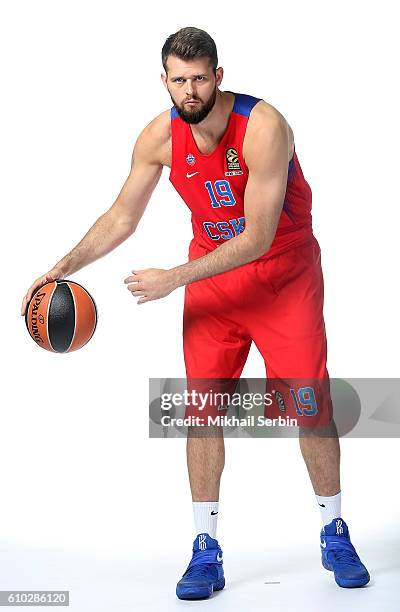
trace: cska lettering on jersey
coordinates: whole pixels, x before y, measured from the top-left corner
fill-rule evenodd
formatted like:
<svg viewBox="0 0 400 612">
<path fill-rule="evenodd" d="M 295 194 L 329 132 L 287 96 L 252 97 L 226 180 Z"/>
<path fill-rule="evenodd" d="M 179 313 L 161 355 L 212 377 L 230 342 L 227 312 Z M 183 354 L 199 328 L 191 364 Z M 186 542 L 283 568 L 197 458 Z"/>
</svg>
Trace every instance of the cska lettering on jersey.
<svg viewBox="0 0 400 612">
<path fill-rule="evenodd" d="M 171 112 L 172 161 L 169 179 L 192 212 L 193 239 L 191 245 L 200 247 L 198 256 L 237 236 L 245 230 L 244 197 L 248 176 L 248 169 L 243 158 L 242 149 L 248 119 L 252 110 L 260 99 L 248 95 L 235 93 L 233 107 L 226 130 L 218 146 L 209 154 L 203 154 L 198 148 L 192 133 L 191 126 L 182 120 L 173 106 Z M 312 238 L 311 204 L 312 200 L 311 190 L 303 174 L 295 151 L 288 165 L 288 174 L 287 187 L 282 211 L 274 239 L 269 249 L 260 259 L 265 259 L 307 241 Z"/>
<path fill-rule="evenodd" d="M 216 223 L 209 221 L 203 222 L 203 226 L 205 231 L 210 238 L 215 241 L 219 241 L 220 239 L 227 240 L 241 233 L 244 230 L 245 218 L 241 217 L 237 219 L 231 219 L 228 221 L 220 221 Z"/>
</svg>

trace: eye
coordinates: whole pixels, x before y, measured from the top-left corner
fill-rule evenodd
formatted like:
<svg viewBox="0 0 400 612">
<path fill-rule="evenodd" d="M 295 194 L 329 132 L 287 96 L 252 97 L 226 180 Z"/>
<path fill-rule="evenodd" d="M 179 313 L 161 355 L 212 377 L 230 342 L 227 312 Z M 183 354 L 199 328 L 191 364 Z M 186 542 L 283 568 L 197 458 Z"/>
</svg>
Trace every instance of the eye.
<svg viewBox="0 0 400 612">
<path fill-rule="evenodd" d="M 177 83 L 181 83 L 183 82 L 183 78 L 181 77 L 174 79 L 174 82 Z"/>
<path fill-rule="evenodd" d="M 205 79 L 206 78 L 202 75 L 199 75 L 195 78 L 199 81 L 201 81 Z"/>
</svg>

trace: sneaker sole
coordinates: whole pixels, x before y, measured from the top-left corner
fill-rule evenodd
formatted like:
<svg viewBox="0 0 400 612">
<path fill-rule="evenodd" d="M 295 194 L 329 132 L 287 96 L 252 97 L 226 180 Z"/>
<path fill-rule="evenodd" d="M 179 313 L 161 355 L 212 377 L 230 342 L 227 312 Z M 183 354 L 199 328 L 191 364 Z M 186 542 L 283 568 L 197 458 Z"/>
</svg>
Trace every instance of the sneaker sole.
<svg viewBox="0 0 400 612">
<path fill-rule="evenodd" d="M 176 589 L 176 594 L 179 599 L 186 600 L 197 600 L 210 598 L 214 591 L 218 591 L 223 589 L 225 585 L 225 578 L 222 578 L 214 584 L 208 588 L 204 588 L 182 587 Z"/>
</svg>

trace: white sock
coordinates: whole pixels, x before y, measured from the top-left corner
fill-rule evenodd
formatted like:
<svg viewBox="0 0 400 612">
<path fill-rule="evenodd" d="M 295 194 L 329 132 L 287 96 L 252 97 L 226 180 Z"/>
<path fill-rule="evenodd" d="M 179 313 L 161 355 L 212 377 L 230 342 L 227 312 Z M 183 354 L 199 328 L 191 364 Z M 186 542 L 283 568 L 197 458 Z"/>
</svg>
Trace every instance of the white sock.
<svg viewBox="0 0 400 612">
<path fill-rule="evenodd" d="M 206 501 L 204 502 L 192 502 L 196 533 L 196 535 L 203 533 L 207 533 L 214 539 L 216 539 L 217 520 L 219 508 L 219 501 Z"/>
<path fill-rule="evenodd" d="M 332 520 L 336 518 L 341 517 L 341 491 L 333 496 L 321 496 L 315 495 L 320 509 L 323 526 L 328 525 Z"/>
</svg>

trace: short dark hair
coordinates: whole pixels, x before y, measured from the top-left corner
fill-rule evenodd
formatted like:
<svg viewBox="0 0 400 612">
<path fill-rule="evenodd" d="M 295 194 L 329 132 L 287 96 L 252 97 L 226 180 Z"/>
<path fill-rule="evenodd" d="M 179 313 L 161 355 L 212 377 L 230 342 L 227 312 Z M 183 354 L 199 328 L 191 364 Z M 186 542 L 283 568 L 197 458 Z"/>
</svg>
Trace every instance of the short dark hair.
<svg viewBox="0 0 400 612">
<path fill-rule="evenodd" d="M 218 64 L 218 58 L 216 45 L 212 37 L 206 31 L 193 27 L 186 27 L 181 29 L 167 38 L 162 48 L 162 63 L 165 71 L 167 74 L 167 67 L 166 63 L 168 56 L 172 55 L 185 60 L 189 60 L 201 57 L 208 57 L 215 74 Z"/>
</svg>

